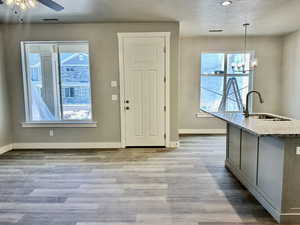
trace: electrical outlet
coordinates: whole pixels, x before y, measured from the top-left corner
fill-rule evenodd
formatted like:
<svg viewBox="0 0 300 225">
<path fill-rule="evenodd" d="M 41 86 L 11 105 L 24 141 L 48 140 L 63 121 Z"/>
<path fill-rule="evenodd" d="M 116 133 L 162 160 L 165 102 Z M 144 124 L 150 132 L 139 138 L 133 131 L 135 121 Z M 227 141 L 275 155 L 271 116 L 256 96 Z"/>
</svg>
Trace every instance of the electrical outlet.
<svg viewBox="0 0 300 225">
<path fill-rule="evenodd" d="M 296 155 L 300 155 L 300 147 L 296 147 Z"/>
<path fill-rule="evenodd" d="M 49 136 L 53 137 L 54 135 L 54 130 L 52 129 L 50 129 L 49 134 Z"/>
</svg>

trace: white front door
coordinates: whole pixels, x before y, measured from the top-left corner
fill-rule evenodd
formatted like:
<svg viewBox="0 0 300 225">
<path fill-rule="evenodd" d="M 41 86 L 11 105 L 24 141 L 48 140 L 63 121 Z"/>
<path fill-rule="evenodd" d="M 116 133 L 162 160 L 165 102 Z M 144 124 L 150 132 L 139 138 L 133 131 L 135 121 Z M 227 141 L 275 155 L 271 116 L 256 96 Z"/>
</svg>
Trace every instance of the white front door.
<svg viewBox="0 0 300 225">
<path fill-rule="evenodd" d="M 124 91 L 125 129 L 125 146 L 165 146 L 165 62 L 165 39 L 162 37 L 128 37 L 123 39 L 122 45 L 123 51 Z"/>
</svg>

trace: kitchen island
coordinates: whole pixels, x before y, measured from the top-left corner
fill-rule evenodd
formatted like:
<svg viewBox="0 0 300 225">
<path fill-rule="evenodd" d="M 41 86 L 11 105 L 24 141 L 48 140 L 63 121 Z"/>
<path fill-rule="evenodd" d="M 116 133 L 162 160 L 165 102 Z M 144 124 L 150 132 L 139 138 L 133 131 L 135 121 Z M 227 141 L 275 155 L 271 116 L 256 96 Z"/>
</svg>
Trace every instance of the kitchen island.
<svg viewBox="0 0 300 225">
<path fill-rule="evenodd" d="M 235 176 L 255 197 L 275 219 L 278 223 L 296 224 L 300 224 L 300 121 L 274 115 L 270 114 L 253 114 L 246 118 L 242 113 L 232 113 L 222 112 L 214 113 L 206 112 L 226 122 L 227 128 L 226 166 Z"/>
</svg>

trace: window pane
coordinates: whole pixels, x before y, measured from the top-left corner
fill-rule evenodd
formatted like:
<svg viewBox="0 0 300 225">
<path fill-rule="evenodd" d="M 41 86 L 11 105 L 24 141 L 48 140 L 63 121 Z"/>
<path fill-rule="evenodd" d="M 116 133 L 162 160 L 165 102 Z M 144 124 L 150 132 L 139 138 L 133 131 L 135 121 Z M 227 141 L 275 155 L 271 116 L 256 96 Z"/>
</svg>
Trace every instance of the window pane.
<svg viewBox="0 0 300 225">
<path fill-rule="evenodd" d="M 90 83 L 90 76 L 89 61 L 88 44 L 66 44 L 59 46 L 60 70 L 61 87 L 62 99 L 62 112 L 64 120 L 91 120 L 91 106 Z"/>
<path fill-rule="evenodd" d="M 205 53 L 201 55 L 201 74 L 224 74 L 224 59 L 225 55 L 222 53 Z"/>
<path fill-rule="evenodd" d="M 232 88 L 229 89 L 229 93 L 227 98 L 226 101 L 226 111 L 240 111 L 243 109 L 239 109 L 238 104 L 238 97 L 235 97 L 239 95 L 240 95 L 242 100 L 242 105 L 245 105 L 246 101 L 246 96 L 249 90 L 249 76 L 239 76 L 241 77 L 228 76 L 227 79 L 227 85 L 228 87 L 228 82 L 230 78 L 232 78 L 237 81 L 233 81 L 237 83 L 237 90 L 239 90 L 235 93 L 234 89 L 231 85 Z"/>
<path fill-rule="evenodd" d="M 220 105 L 223 94 L 224 80 L 224 76 L 208 76 L 202 75 L 201 78 L 201 92 L 200 97 L 201 95 L 200 104 L 200 108 L 209 111 L 214 112 L 218 111 L 218 109 Z"/>
<path fill-rule="evenodd" d="M 249 72 L 250 59 L 251 55 L 250 54 L 236 53 L 229 54 L 217 53 L 208 53 L 202 54 L 201 61 L 201 79 L 200 108 L 209 111 L 213 111 L 215 112 L 220 110 L 229 111 L 241 111 L 246 101 L 246 95 L 250 89 L 249 88 L 249 84 L 251 72 Z M 225 75 L 224 70 L 225 57 L 227 57 L 227 70 Z M 249 71 L 244 72 L 243 67 L 241 67 L 245 60 L 246 58 L 246 65 L 245 69 Z M 229 87 L 229 93 L 223 99 L 223 95 Z M 235 70 L 240 67 L 240 71 Z M 224 84 L 224 79 L 227 81 Z"/>
<path fill-rule="evenodd" d="M 227 73 L 230 74 L 244 74 L 243 68 L 242 65 L 245 64 L 245 69 L 246 73 L 248 73 L 250 66 L 250 54 L 238 53 L 234 54 L 228 54 L 227 57 Z"/>
<path fill-rule="evenodd" d="M 26 49 L 27 66 L 28 91 L 29 109 L 31 113 L 31 121 L 44 121 L 59 120 L 59 111 L 57 110 L 57 106 L 59 99 L 56 98 L 55 90 L 56 82 L 55 77 L 53 77 L 54 70 L 52 61 L 54 56 L 53 51 L 53 44 L 41 44 L 37 45 L 31 44 L 27 44 L 25 49 Z"/>
</svg>

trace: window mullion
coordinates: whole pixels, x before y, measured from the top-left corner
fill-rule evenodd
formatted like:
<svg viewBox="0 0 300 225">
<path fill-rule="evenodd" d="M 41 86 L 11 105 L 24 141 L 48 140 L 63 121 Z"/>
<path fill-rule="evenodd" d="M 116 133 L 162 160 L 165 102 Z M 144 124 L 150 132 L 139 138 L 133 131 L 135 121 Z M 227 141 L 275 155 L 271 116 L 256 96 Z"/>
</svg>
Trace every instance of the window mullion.
<svg viewBox="0 0 300 225">
<path fill-rule="evenodd" d="M 54 73 L 55 81 L 55 86 L 54 90 L 56 99 L 56 111 L 57 115 L 56 116 L 60 119 L 58 120 L 63 120 L 62 115 L 62 107 L 61 90 L 60 73 L 60 64 L 59 53 L 59 49 L 58 44 L 56 44 L 54 45 L 55 53 L 54 55 L 55 59 L 55 75 Z"/>
<path fill-rule="evenodd" d="M 25 86 L 24 88 L 25 92 L 24 92 L 26 96 L 25 97 L 26 101 L 27 99 L 27 104 L 25 105 L 26 109 L 26 120 L 32 120 L 32 109 L 28 106 L 31 105 L 32 105 L 31 90 L 31 85 L 30 78 L 31 80 L 30 71 L 29 61 L 28 57 L 29 57 L 27 53 L 28 51 L 28 46 L 22 45 L 24 47 L 22 48 L 24 52 L 22 52 L 23 56 L 23 58 L 25 66 L 25 83 L 24 81 Z"/>
<path fill-rule="evenodd" d="M 224 103 L 225 107 L 224 108 L 226 112 L 227 100 L 227 92 L 226 94 L 227 88 L 227 54 L 224 53 L 224 76 L 223 89 L 223 93 L 225 97 L 224 99 L 225 101 L 225 105 Z"/>
</svg>

